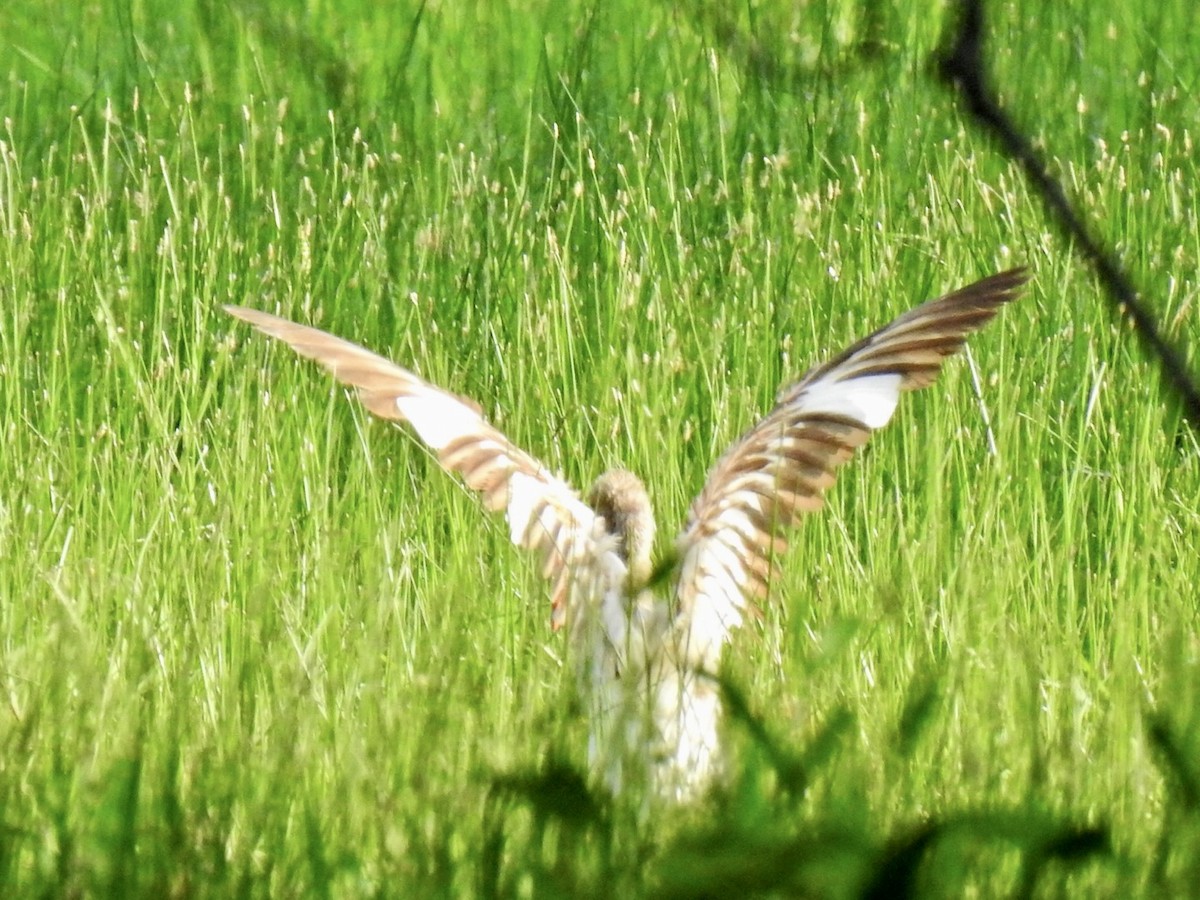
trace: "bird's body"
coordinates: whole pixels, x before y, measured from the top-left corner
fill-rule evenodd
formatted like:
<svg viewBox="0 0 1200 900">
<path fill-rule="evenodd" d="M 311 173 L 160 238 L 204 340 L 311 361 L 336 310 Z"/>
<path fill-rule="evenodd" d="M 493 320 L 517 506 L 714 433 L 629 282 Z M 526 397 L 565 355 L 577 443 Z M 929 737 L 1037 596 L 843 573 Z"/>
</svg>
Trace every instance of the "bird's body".
<svg viewBox="0 0 1200 900">
<path fill-rule="evenodd" d="M 818 508 L 838 466 L 892 416 L 901 392 L 930 385 L 945 359 L 1016 294 L 1026 277 L 1021 269 L 991 277 L 913 309 L 782 390 L 774 409 L 748 430 L 713 467 L 667 560 L 673 580 L 666 591 L 651 562 L 656 526 L 647 491 L 635 475 L 619 469 L 601 475 L 585 500 L 486 422 L 475 404 L 435 387 L 381 357 L 330 334 L 255 310 L 227 307 L 229 312 L 329 368 L 338 379 L 355 388 L 368 409 L 381 417 L 408 421 L 445 467 L 482 494 L 487 508 L 505 513 L 513 542 L 537 553 L 543 576 L 554 581 L 551 620 L 555 629 L 565 625 L 579 685 L 591 717 L 590 759 L 596 775 L 615 792 L 634 779 L 645 780 L 658 795 L 685 801 L 707 788 L 719 767 L 720 694 L 713 679 L 724 647 L 755 599 L 766 597 L 786 541 L 783 531 L 805 513 Z"/>
</svg>

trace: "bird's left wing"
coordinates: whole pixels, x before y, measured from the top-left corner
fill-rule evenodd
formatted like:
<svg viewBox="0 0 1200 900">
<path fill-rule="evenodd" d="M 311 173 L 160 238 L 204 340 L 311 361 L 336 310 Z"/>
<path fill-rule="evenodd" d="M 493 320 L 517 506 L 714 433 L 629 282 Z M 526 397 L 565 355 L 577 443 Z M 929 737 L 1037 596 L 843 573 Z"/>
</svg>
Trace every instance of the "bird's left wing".
<svg viewBox="0 0 1200 900">
<path fill-rule="evenodd" d="M 369 411 L 382 418 L 408 422 L 446 470 L 459 474 L 469 487 L 481 493 L 488 510 L 505 513 L 513 543 L 537 553 L 543 578 L 553 581 L 552 625 L 556 630 L 564 623 L 572 597 L 595 596 L 625 572 L 603 522 L 566 482 L 560 479 L 483 419 L 478 404 L 425 382 L 416 375 L 361 347 L 328 333 L 260 311 L 227 305 L 225 311 L 289 345 L 294 351 L 323 365 L 340 381 L 353 388 Z"/>
</svg>

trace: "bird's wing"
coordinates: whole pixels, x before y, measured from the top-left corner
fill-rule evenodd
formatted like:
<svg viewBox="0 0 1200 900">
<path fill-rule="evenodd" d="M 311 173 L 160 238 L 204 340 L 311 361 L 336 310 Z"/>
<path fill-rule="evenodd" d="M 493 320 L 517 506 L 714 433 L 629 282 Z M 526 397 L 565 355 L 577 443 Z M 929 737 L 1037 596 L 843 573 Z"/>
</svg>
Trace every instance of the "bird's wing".
<svg viewBox="0 0 1200 900">
<path fill-rule="evenodd" d="M 369 411 L 382 418 L 408 422 L 446 470 L 459 474 L 469 487 L 481 493 L 488 510 L 505 513 L 513 542 L 538 554 L 542 577 L 553 581 L 552 624 L 556 630 L 564 623 L 571 594 L 592 595 L 623 575 L 624 567 L 603 522 L 573 489 L 485 421 L 477 404 L 427 383 L 416 375 L 359 346 L 328 333 L 260 311 L 228 305 L 225 311 L 289 345 L 294 351 L 323 365 L 340 381 L 353 388 Z"/>
<path fill-rule="evenodd" d="M 774 409 L 737 440 L 710 471 L 704 488 L 691 507 L 688 521 L 677 541 L 676 603 L 689 658 L 707 666 L 714 664 L 732 629 L 740 625 L 751 599 L 764 597 L 775 570 L 775 558 L 788 546 L 782 530 L 822 504 L 822 494 L 834 483 L 836 469 L 892 417 L 901 392 L 926 387 L 934 381 L 944 359 L 959 350 L 968 335 L 988 322 L 1003 305 L 1014 299 L 1027 277 L 1024 269 L 1015 269 L 985 279 L 917 307 L 781 390 Z"/>
</svg>

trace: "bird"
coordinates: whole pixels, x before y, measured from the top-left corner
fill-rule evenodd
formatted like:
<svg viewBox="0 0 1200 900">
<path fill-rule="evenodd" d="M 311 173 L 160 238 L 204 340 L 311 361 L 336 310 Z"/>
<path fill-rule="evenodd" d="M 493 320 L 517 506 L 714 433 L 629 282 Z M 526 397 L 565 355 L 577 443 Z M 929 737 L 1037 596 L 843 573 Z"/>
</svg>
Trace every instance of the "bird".
<svg viewBox="0 0 1200 900">
<path fill-rule="evenodd" d="M 513 544 L 534 552 L 542 576 L 550 582 L 551 629 L 564 629 L 578 689 L 589 717 L 588 759 L 595 779 L 614 795 L 639 782 L 647 795 L 685 804 L 709 792 L 723 768 L 720 727 L 723 706 L 717 675 L 725 646 L 768 596 L 788 545 L 788 532 L 804 515 L 818 510 L 840 467 L 893 416 L 901 394 L 933 384 L 945 360 L 1019 294 L 1029 275 L 1022 267 L 985 278 L 913 308 L 780 389 L 774 406 L 735 441 L 711 468 L 671 548 L 654 564 L 656 522 L 647 488 L 635 474 L 618 468 L 600 474 L 585 497 L 486 421 L 478 403 L 441 388 L 365 348 L 321 330 L 250 308 L 226 305 L 225 311 L 325 367 L 377 417 L 407 423 L 448 472 L 457 474 L 490 511 L 504 514 Z"/>
</svg>

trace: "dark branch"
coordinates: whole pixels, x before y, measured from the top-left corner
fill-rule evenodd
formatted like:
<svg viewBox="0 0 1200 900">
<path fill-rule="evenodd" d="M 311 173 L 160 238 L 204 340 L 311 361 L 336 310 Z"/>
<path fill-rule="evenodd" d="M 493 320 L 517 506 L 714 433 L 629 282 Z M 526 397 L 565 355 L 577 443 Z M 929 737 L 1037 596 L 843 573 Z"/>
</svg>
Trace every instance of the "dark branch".
<svg viewBox="0 0 1200 900">
<path fill-rule="evenodd" d="M 950 87 L 960 92 L 971 115 L 999 143 L 1006 154 L 1020 164 L 1045 205 L 1050 218 L 1062 234 L 1072 240 L 1086 261 L 1093 266 L 1117 315 L 1130 319 L 1143 345 L 1160 364 L 1168 383 L 1181 400 L 1187 418 L 1194 428 L 1200 428 L 1200 393 L 1188 374 L 1183 356 L 1161 334 L 1154 319 L 1139 299 L 1138 294 L 1113 254 L 1102 247 L 1073 209 L 1060 183 L 1053 178 L 1029 138 L 1015 128 L 991 89 L 983 55 L 984 29 L 982 0 L 961 0 L 957 26 L 949 24 L 937 62 L 938 76 Z"/>
</svg>

